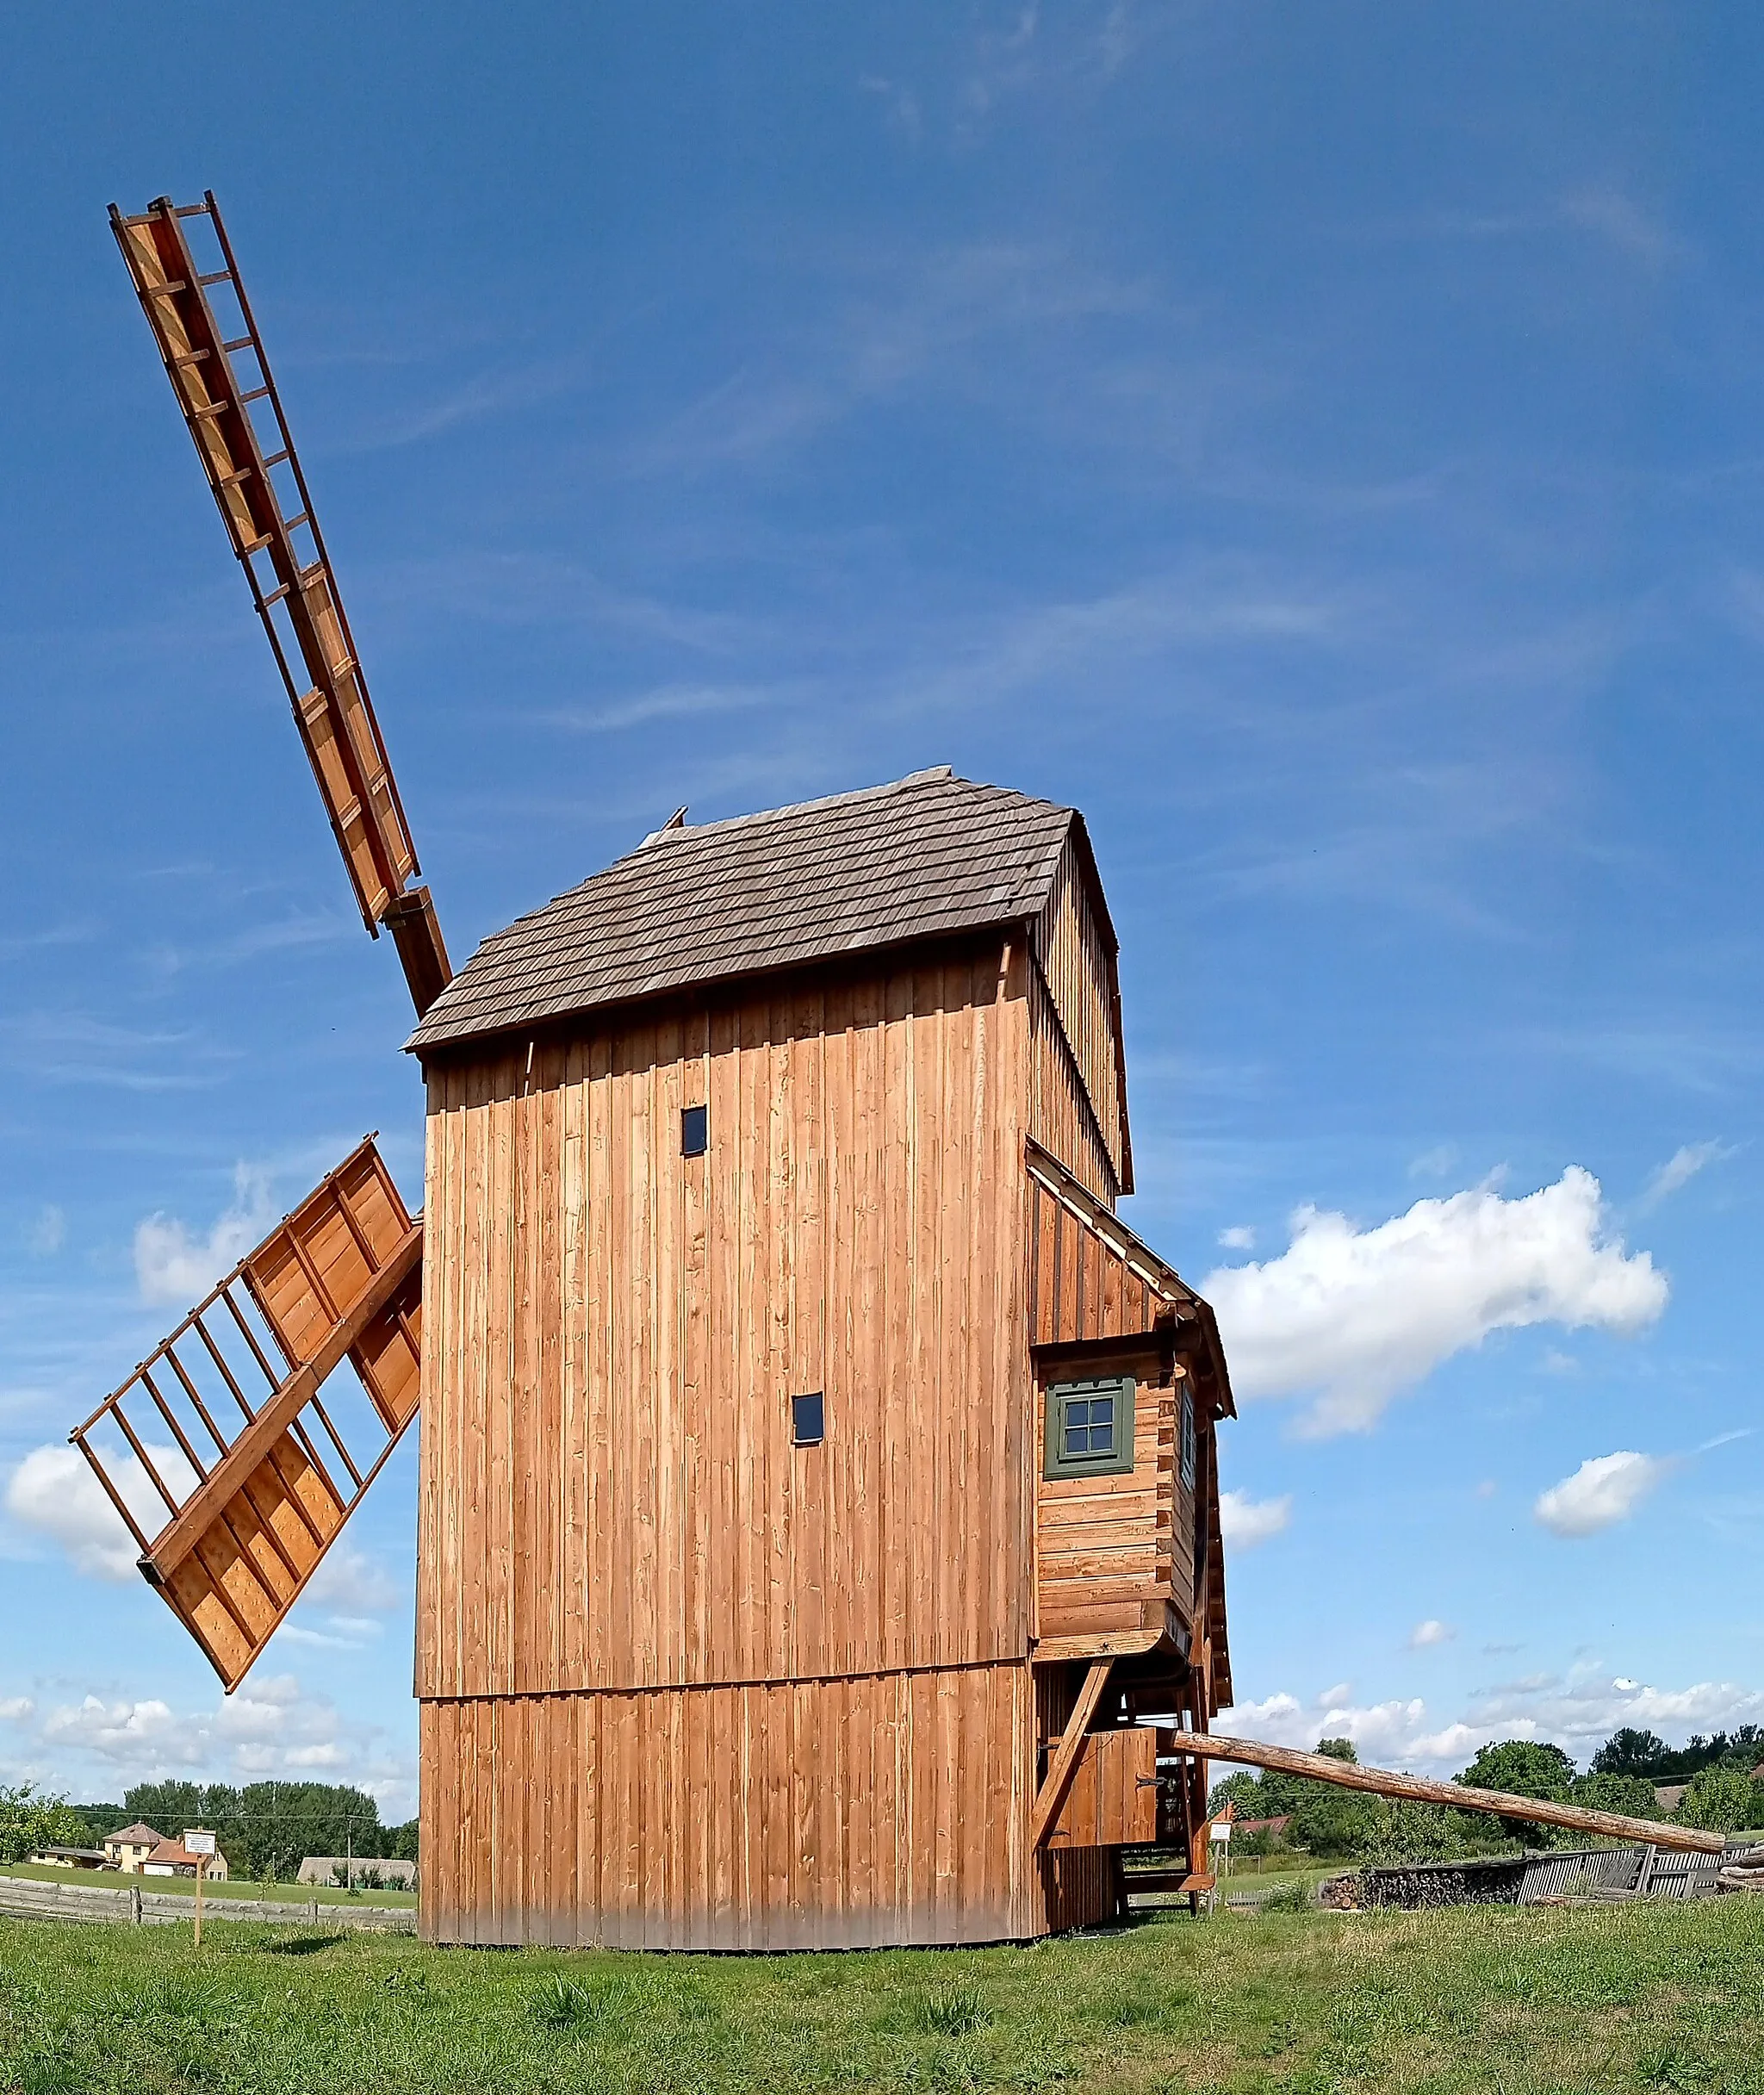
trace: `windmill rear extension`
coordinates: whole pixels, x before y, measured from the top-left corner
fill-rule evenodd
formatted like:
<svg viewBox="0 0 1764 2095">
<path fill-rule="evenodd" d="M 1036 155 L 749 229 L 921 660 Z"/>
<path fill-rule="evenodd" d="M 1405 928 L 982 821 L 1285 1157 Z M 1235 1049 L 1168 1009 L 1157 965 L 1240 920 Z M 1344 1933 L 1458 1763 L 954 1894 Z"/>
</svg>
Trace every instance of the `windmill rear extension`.
<svg viewBox="0 0 1764 2095">
<path fill-rule="evenodd" d="M 605 871 L 491 938 L 453 975 L 273 381 L 212 198 L 112 221 L 265 628 L 369 929 L 391 929 L 412 988 L 428 1102 L 424 1211 L 413 1219 L 370 1141 L 326 1179 L 74 1435 L 140 1542 L 142 1567 L 233 1688 L 263 1649 L 411 1418 L 421 1414 L 415 1690 L 421 1708 L 422 1930 L 432 1941 L 758 1949 L 1027 1938 L 1115 1912 L 1123 1847 L 1164 1841 L 1205 1868 L 1205 1762 L 1158 1760 L 1157 1719 L 1202 1732 L 1229 1692 L 1214 1436 L 1232 1396 L 1212 1313 L 1113 1213 L 1133 1181 L 1114 934 L 1083 819 L 1072 810 L 937 770 L 804 805 L 692 827 L 678 817 Z"/>
</svg>

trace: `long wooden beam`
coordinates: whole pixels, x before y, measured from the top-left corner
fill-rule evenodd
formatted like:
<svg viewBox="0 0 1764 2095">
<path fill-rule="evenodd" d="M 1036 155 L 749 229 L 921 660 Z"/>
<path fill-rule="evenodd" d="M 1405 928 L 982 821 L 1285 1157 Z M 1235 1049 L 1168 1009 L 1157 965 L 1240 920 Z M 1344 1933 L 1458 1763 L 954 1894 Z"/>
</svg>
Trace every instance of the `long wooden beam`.
<svg viewBox="0 0 1764 2095">
<path fill-rule="evenodd" d="M 216 1513 L 245 1482 L 333 1369 L 342 1361 L 422 1259 L 423 1225 L 420 1220 L 412 1225 L 350 1314 L 337 1322 L 311 1361 L 292 1371 L 266 1401 L 140 1561 L 140 1568 L 152 1583 L 165 1584 L 213 1522 Z"/>
<path fill-rule="evenodd" d="M 1058 1818 L 1070 1789 L 1086 1734 L 1113 1666 L 1113 1657 L 1108 1655 L 1092 1661 L 1035 1801 L 1032 1822 L 1032 1852 L 1041 1849 Z"/>
<path fill-rule="evenodd" d="M 1252 1765 L 1325 1781 L 1340 1787 L 1419 1802 L 1533 1821 L 1598 1836 L 1695 1852 L 1720 1854 L 1726 1845 L 1723 1834 L 1372 1769 L 1324 1756 L 1211 1733 L 1201 1734 L 1159 1728 L 1160 1747 L 1165 1751 Z"/>
</svg>

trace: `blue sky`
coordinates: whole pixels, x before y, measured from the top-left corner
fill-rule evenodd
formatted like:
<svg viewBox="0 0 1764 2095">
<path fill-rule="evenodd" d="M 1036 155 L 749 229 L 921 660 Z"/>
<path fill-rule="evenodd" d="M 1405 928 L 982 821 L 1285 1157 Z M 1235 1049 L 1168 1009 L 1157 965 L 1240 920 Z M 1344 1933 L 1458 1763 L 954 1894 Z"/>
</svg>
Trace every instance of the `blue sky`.
<svg viewBox="0 0 1764 2095">
<path fill-rule="evenodd" d="M 265 650 L 103 221 L 106 203 L 218 192 L 272 354 L 454 954 L 612 858 L 685 801 L 700 820 L 948 763 L 1084 809 L 1120 927 L 1141 1232 L 1221 1299 L 1245 1397 L 1222 1457 L 1237 1510 L 1230 1595 L 1241 1727 L 1299 1741 L 1351 1730 L 1368 1756 L 1451 1768 L 1486 1736 L 1556 1736 L 1578 1752 L 1624 1719 L 1673 1736 L 1764 1716 L 1764 1445 L 1757 1418 L 1760 666 L 1764 666 L 1764 422 L 1757 124 L 1764 23 L 1739 7 L 1071 5 L 182 11 L 175 39 L 127 9 L 16 8 L 1 94 L 0 314 L 0 1771 L 102 1796 L 146 1774 L 336 1771 L 412 1808 L 415 1731 L 408 1690 L 413 1449 L 387 1470 L 332 1576 L 226 1709 L 204 1665 L 42 1458 L 185 1306 L 145 1299 L 220 1263 L 371 1126 L 416 1200 L 421 1104 L 394 957 L 361 934 Z"/>
</svg>

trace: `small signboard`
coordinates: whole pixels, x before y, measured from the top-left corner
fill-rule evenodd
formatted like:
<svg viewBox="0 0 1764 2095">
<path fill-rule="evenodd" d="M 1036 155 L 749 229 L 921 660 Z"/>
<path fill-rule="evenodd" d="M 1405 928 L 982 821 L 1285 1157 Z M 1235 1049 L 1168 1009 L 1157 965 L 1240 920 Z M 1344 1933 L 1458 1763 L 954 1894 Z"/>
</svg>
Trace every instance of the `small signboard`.
<svg viewBox="0 0 1764 2095">
<path fill-rule="evenodd" d="M 1228 1820 L 1214 1820 L 1210 1830 L 1210 1840 L 1218 1843 L 1228 1843 L 1232 1837 L 1232 1822 Z"/>
<path fill-rule="evenodd" d="M 193 1856 L 213 1856 L 216 1852 L 216 1837 L 213 1831 L 196 1830 L 185 1830 L 183 1835 L 183 1844 L 186 1852 Z"/>
</svg>

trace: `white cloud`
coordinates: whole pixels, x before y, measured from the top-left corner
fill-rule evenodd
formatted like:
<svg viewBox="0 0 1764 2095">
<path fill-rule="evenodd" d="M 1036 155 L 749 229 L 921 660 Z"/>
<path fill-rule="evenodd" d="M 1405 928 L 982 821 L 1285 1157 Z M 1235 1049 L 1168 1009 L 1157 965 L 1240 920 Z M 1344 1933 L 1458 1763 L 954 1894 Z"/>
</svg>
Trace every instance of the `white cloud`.
<svg viewBox="0 0 1764 2095">
<path fill-rule="evenodd" d="M 79 1451 L 63 1444 L 49 1444 L 28 1452 L 7 1483 L 6 1510 L 17 1521 L 58 1543 L 80 1573 L 121 1582 L 136 1576 L 139 1548 Z M 168 1508 L 133 1452 L 112 1450 L 105 1452 L 106 1471 L 144 1533 L 154 1537 L 170 1518 Z M 195 1473 L 176 1445 L 146 1443 L 147 1454 L 169 1489 L 181 1499 L 196 1485 Z"/>
<path fill-rule="evenodd" d="M 1438 1619 L 1428 1619 L 1417 1624 L 1410 1633 L 1407 1641 L 1410 1649 L 1418 1650 L 1438 1646 L 1453 1641 L 1457 1631 Z"/>
<path fill-rule="evenodd" d="M 1573 1474 L 1540 1495 L 1533 1507 L 1534 1517 L 1554 1533 L 1567 1539 L 1587 1537 L 1629 1517 L 1671 1468 L 1670 1462 L 1633 1451 L 1621 1451 L 1584 1461 Z"/>
<path fill-rule="evenodd" d="M 78 1450 L 53 1443 L 29 1452 L 8 1481 L 5 1502 L 9 1514 L 22 1525 L 49 1537 L 59 1545 L 80 1572 L 120 1582 L 134 1576 L 139 1549 Z M 146 1480 L 133 1456 L 127 1458 L 142 1485 Z"/>
<path fill-rule="evenodd" d="M 65 1212 L 58 1205 L 49 1203 L 42 1208 L 27 1233 L 28 1247 L 34 1257 L 52 1257 L 64 1246 L 66 1233 Z"/>
<path fill-rule="evenodd" d="M 1425 1718 L 1425 1704 L 1419 1699 L 1393 1700 L 1373 1706 L 1354 1706 L 1345 1700 L 1305 1706 L 1292 1694 L 1282 1693 L 1261 1701 L 1236 1706 L 1219 1714 L 1215 1728 L 1222 1733 L 1311 1750 L 1323 1736 L 1351 1738 L 1363 1761 L 1371 1765 L 1389 1765 L 1392 1757 L 1408 1750 L 1408 1742 L 1419 1733 Z"/>
<path fill-rule="evenodd" d="M 1220 1231 L 1216 1240 L 1222 1249 L 1247 1251 L 1254 1248 L 1257 1235 L 1254 1228 L 1247 1226 L 1233 1226 Z"/>
<path fill-rule="evenodd" d="M 1680 1189 L 1710 1164 L 1723 1161 L 1737 1153 L 1713 1140 L 1681 1147 L 1651 1174 L 1637 1204 L 1645 1213 Z"/>
<path fill-rule="evenodd" d="M 34 1704 L 29 1697 L 16 1697 L 0 1700 L 0 1721 L 18 1722 L 29 1718 L 34 1713 Z"/>
<path fill-rule="evenodd" d="M 1320 1693 L 1317 1698 L 1318 1704 L 1324 1706 L 1347 1702 L 1351 1694 L 1351 1682 L 1343 1682 L 1336 1684 Z"/>
<path fill-rule="evenodd" d="M 1569 1166 L 1558 1182 L 1509 1201 L 1488 1183 L 1443 1199 L 1421 1199 L 1405 1214 L 1362 1232 L 1344 1215 L 1305 1206 L 1295 1215 L 1289 1249 L 1266 1262 L 1214 1270 L 1201 1284 L 1219 1315 L 1239 1398 L 1312 1396 L 1303 1428 L 1315 1436 L 1370 1428 L 1389 1402 L 1456 1352 L 1479 1346 L 1492 1332 L 1545 1322 L 1633 1333 L 1657 1318 L 1668 1302 L 1668 1284 L 1645 1251 L 1631 1254 L 1609 1233 L 1599 1182 L 1581 1166 Z"/>
<path fill-rule="evenodd" d="M 1238 1549 L 1249 1548 L 1285 1531 L 1289 1523 L 1292 1500 L 1289 1495 L 1257 1502 L 1242 1492 L 1228 1491 L 1221 1495 L 1220 1504 L 1221 1533 L 1227 1546 Z"/>
<path fill-rule="evenodd" d="M 382 1563 L 359 1550 L 340 1542 L 328 1552 L 306 1589 L 303 1601 L 326 1603 L 338 1610 L 368 1614 L 388 1611 L 400 1605 L 403 1588 Z"/>
<path fill-rule="evenodd" d="M 240 1162 L 234 1170 L 234 1202 L 218 1219 L 207 1238 L 192 1237 L 183 1222 L 159 1211 L 141 1220 L 135 1231 L 134 1251 L 139 1292 L 144 1303 L 186 1306 L 200 1298 L 266 1233 L 275 1219 L 270 1207 L 266 1175 Z"/>
</svg>

